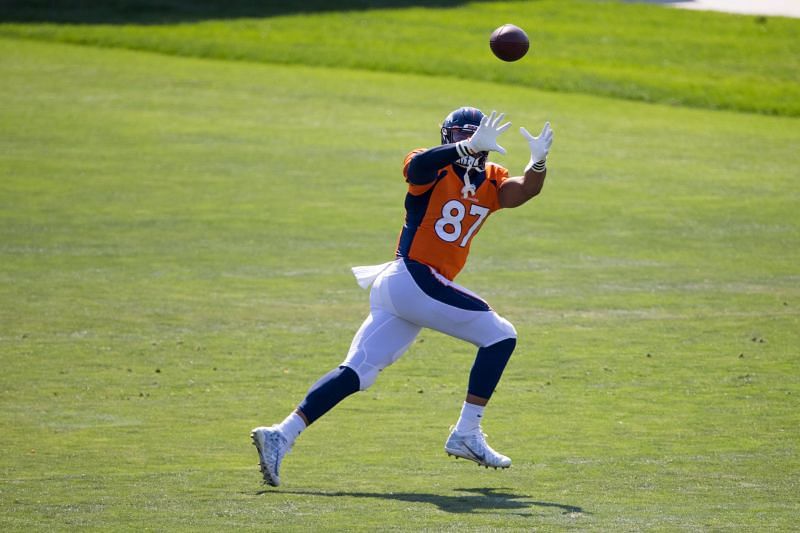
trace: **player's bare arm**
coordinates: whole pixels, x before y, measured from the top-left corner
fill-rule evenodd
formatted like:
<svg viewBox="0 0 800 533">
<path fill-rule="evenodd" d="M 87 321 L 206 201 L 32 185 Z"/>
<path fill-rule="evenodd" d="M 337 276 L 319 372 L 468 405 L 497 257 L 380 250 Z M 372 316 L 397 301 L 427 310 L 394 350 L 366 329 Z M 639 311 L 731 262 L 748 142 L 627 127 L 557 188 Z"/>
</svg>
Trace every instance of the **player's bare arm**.
<svg viewBox="0 0 800 533">
<path fill-rule="evenodd" d="M 539 194 L 543 187 L 547 171 L 546 168 L 540 171 L 536 171 L 530 166 L 525 172 L 523 176 L 512 177 L 505 180 L 499 189 L 498 194 L 499 203 L 502 208 L 512 208 L 520 206 Z"/>
<path fill-rule="evenodd" d="M 506 208 L 518 207 L 537 195 L 541 192 L 547 172 L 545 163 L 553 138 L 553 132 L 548 121 L 546 122 L 539 136 L 534 137 L 522 126 L 520 132 L 528 142 L 531 153 L 531 157 L 523 175 L 505 180 L 498 192 L 498 199 L 501 207 Z"/>
</svg>

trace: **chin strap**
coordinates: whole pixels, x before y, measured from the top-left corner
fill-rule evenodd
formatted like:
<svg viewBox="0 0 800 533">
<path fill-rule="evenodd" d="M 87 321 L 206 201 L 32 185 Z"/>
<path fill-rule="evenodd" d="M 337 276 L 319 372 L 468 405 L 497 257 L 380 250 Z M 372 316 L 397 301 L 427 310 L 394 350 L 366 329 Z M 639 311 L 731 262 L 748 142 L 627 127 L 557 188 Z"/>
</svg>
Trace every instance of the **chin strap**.
<svg viewBox="0 0 800 533">
<path fill-rule="evenodd" d="M 471 183 L 469 175 L 473 169 L 479 169 L 479 164 L 484 155 L 471 149 L 468 140 L 464 140 L 454 144 L 460 157 L 455 163 L 466 168 L 463 179 L 465 184 L 461 191 L 463 198 L 476 195 L 476 187 Z"/>
<path fill-rule="evenodd" d="M 470 196 L 476 196 L 476 189 L 475 185 L 471 183 L 469 176 L 471 170 L 476 167 L 471 161 L 464 174 L 464 181 L 465 185 L 461 188 L 462 197 L 466 199 Z"/>
</svg>

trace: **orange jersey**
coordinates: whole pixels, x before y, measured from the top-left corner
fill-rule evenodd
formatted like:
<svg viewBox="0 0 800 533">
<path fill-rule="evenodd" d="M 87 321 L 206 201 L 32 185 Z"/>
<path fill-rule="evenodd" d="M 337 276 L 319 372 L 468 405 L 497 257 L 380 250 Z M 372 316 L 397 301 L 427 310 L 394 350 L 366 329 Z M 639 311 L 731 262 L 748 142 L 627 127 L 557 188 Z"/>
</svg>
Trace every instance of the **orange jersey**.
<svg viewBox="0 0 800 533">
<path fill-rule="evenodd" d="M 462 190 L 465 184 L 456 172 L 452 163 L 442 167 L 432 182 L 422 185 L 409 184 L 405 203 L 406 219 L 398 241 L 396 255 L 429 265 L 449 280 L 453 280 L 463 267 L 466 262 L 472 240 L 489 215 L 500 208 L 498 197 L 499 186 L 508 178 L 508 171 L 504 167 L 491 163 L 485 163 L 485 173 L 471 179 L 476 188 L 475 194 L 464 198 Z M 408 170 L 411 159 L 425 150 L 417 149 L 407 155 L 404 166 L 404 176 L 408 182 Z"/>
</svg>

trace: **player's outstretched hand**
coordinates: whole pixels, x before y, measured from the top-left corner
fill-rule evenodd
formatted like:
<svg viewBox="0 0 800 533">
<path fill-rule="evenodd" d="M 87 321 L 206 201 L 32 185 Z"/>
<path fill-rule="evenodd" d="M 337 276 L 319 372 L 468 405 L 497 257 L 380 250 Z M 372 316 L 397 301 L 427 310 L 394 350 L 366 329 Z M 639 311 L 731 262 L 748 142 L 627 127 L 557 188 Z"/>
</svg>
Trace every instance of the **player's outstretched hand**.
<svg viewBox="0 0 800 533">
<path fill-rule="evenodd" d="M 541 132 L 538 137 L 534 137 L 523 127 L 520 128 L 520 133 L 525 137 L 528 142 L 531 153 L 531 162 L 534 163 L 545 160 L 549 152 L 553 139 L 553 131 L 548 120 L 545 124 Z"/>
<path fill-rule="evenodd" d="M 497 115 L 496 111 L 492 111 L 491 115 L 483 117 L 479 126 L 468 142 L 468 147 L 472 152 L 496 151 L 502 154 L 507 153 L 505 149 L 497 144 L 497 137 L 511 126 L 511 122 L 499 125 L 504 117 L 504 113 Z"/>
</svg>

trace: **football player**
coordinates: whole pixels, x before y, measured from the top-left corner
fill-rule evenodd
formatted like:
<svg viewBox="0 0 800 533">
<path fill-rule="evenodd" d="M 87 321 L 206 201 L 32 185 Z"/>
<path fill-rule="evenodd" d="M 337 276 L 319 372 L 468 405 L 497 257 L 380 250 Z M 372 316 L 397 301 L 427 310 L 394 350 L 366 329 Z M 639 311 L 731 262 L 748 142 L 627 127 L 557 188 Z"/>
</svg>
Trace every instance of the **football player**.
<svg viewBox="0 0 800 533">
<path fill-rule="evenodd" d="M 509 468 L 512 460 L 490 448 L 481 429 L 484 408 L 491 397 L 516 344 L 515 327 L 490 307 L 482 298 L 453 281 L 466 262 L 472 241 L 490 214 L 498 209 L 518 207 L 540 193 L 546 176 L 545 162 L 553 139 L 553 132 L 548 121 L 537 138 L 520 128 L 529 145 L 531 156 L 522 176 L 510 177 L 504 167 L 487 161 L 490 150 L 505 154 L 505 149 L 497 143 L 498 136 L 511 126 L 510 122 L 501 125 L 504 116 L 493 111 L 488 117 L 473 107 L 462 107 L 448 114 L 441 127 L 441 146 L 414 150 L 405 159 L 403 173 L 409 188 L 405 198 L 406 217 L 399 236 L 394 260 L 380 265 L 352 268 L 357 280 L 364 289 L 370 286 L 370 313 L 355 335 L 345 360 L 315 383 L 295 410 L 280 424 L 252 429 L 251 437 L 258 451 L 261 471 L 266 483 L 276 486 L 280 483 L 279 471 L 282 460 L 302 431 L 347 396 L 372 386 L 381 371 L 397 360 L 408 348 L 422 328 L 430 328 L 474 344 L 477 348 L 477 354 L 469 375 L 466 396 L 460 415 L 445 444 L 447 454 L 468 459 L 486 467 Z"/>
</svg>

